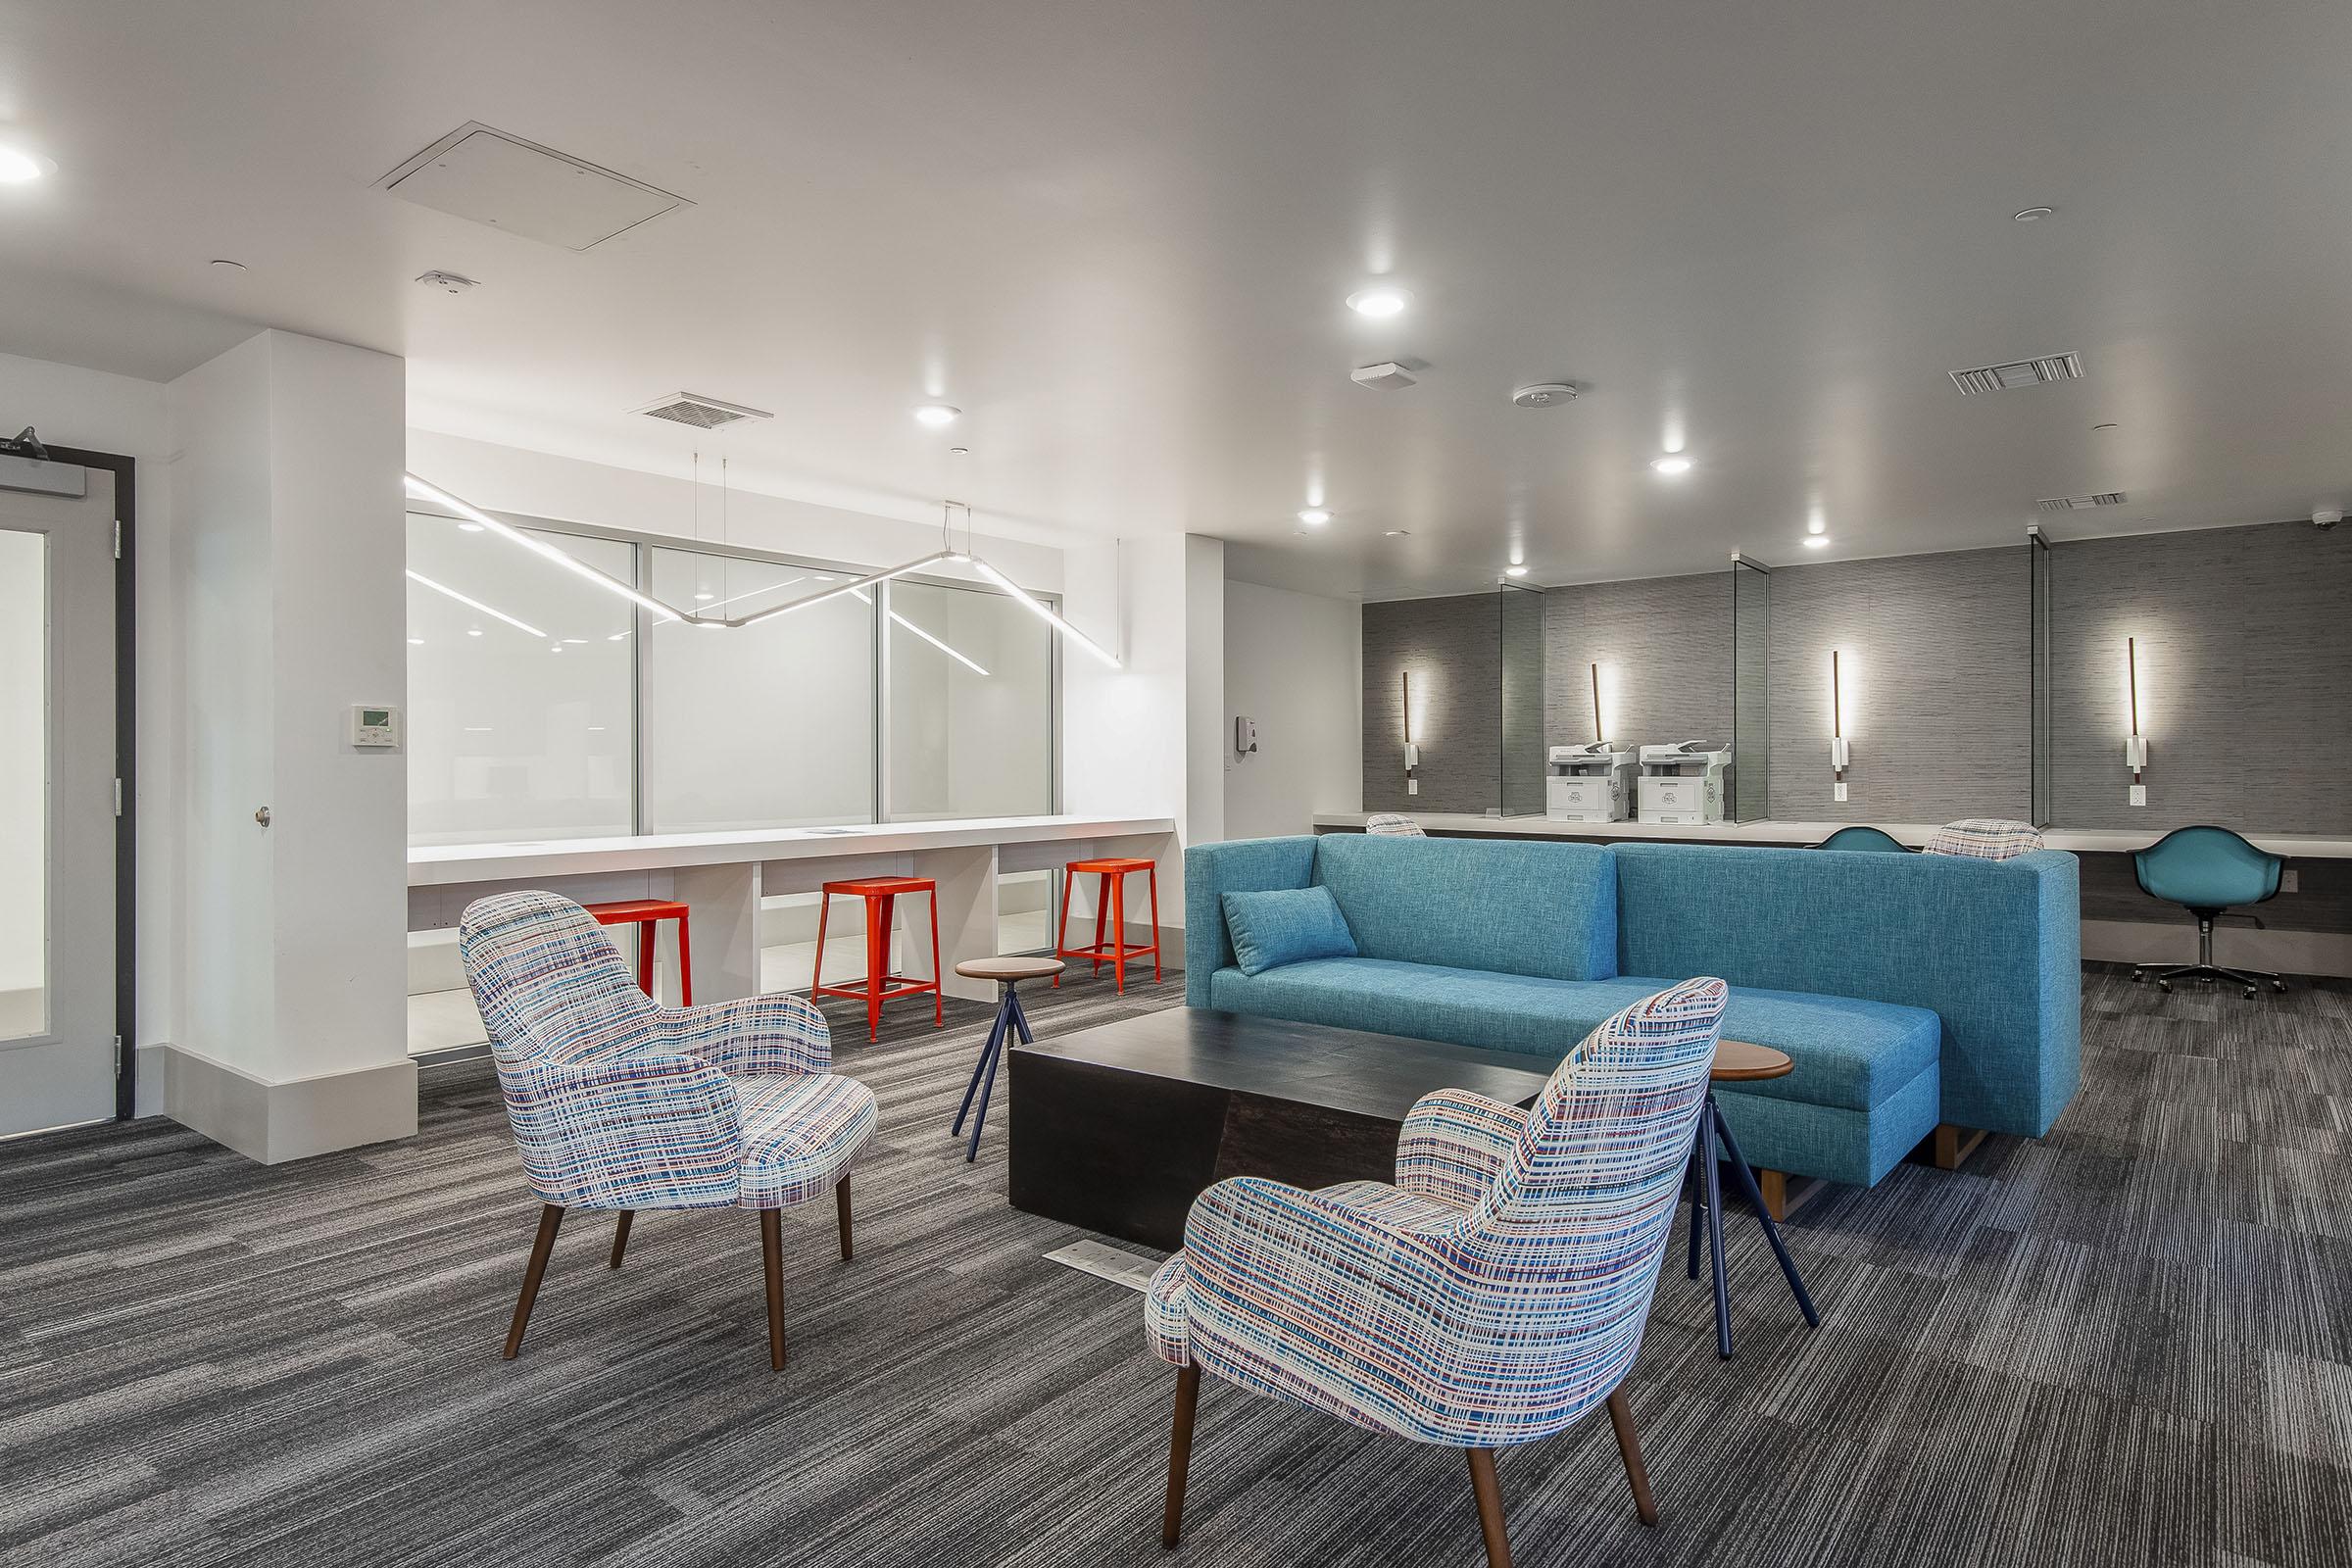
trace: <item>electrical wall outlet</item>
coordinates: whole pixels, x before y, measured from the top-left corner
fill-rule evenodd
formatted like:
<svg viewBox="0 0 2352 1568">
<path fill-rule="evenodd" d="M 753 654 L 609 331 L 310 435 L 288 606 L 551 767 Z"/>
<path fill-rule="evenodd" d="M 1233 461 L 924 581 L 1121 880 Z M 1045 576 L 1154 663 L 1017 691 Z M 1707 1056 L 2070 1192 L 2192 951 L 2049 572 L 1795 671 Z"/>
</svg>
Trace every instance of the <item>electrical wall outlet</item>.
<svg viewBox="0 0 2352 1568">
<path fill-rule="evenodd" d="M 1848 785 L 1842 782 L 1835 782 L 1833 787 L 1834 793 L 1834 801 L 1838 803 L 1845 803 L 1848 799 Z"/>
<path fill-rule="evenodd" d="M 2133 807 L 2143 807 L 2147 804 L 2146 795 L 2146 786 L 2136 784 L 2129 787 L 2129 795 L 2128 804 Z"/>
<path fill-rule="evenodd" d="M 2299 893 L 2299 871 L 2291 866 L 2283 869 L 2281 874 L 2280 891 L 2284 893 Z"/>
<path fill-rule="evenodd" d="M 1408 795 L 1418 795 L 1418 780 L 1408 778 L 1406 782 Z"/>
</svg>

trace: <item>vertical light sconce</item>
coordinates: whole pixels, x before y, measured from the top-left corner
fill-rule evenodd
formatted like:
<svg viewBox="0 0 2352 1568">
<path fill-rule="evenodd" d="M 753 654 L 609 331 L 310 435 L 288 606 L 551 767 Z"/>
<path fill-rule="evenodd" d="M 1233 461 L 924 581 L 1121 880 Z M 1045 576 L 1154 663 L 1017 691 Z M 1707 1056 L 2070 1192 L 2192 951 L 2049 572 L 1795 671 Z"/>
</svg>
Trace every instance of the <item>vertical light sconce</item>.
<svg viewBox="0 0 2352 1568">
<path fill-rule="evenodd" d="M 1834 801 L 1844 804 L 1849 797 L 1843 773 L 1850 764 L 1850 745 L 1842 733 L 1842 691 L 1839 650 L 1832 649 L 1832 685 L 1833 734 L 1831 750 L 1834 778 Z"/>
<path fill-rule="evenodd" d="M 2127 765 L 2131 768 L 2132 781 L 2129 789 L 2128 804 L 2137 807 L 2147 804 L 2143 776 L 2148 760 L 2148 743 L 2140 731 L 2136 679 L 2135 638 L 2127 637 L 2127 680 L 2130 731 L 2126 747 Z"/>
<path fill-rule="evenodd" d="M 1403 752 L 1407 795 L 1418 795 L 1417 769 L 1419 762 L 1418 733 L 1414 724 L 1410 672 L 1400 672 L 1404 739 Z"/>
<path fill-rule="evenodd" d="M 1605 731 L 1603 722 L 1597 662 L 1590 664 L 1591 685 L 1593 710 L 1593 743 L 1597 745 L 1605 744 Z"/>
</svg>

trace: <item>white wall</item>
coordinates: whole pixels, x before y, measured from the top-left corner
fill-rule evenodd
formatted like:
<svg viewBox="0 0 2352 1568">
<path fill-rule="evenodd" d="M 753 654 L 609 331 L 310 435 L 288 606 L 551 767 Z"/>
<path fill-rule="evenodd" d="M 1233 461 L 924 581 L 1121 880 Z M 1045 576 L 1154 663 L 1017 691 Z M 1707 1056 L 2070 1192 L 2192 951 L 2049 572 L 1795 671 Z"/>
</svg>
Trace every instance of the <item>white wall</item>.
<svg viewBox="0 0 2352 1568">
<path fill-rule="evenodd" d="M 180 674 L 179 610 L 167 465 L 173 450 L 166 389 L 162 384 L 42 361 L 0 354 L 0 420 L 11 434 L 29 422 L 51 444 L 131 457 L 135 462 L 136 580 L 134 675 L 139 750 L 134 801 L 137 865 L 135 1044 L 172 1039 L 180 1012 L 181 941 L 179 838 L 183 687 Z"/>
<path fill-rule="evenodd" d="M 1223 836 L 1236 839 L 1308 833 L 1316 813 L 1361 809 L 1361 609 L 1357 603 L 1229 580 L 1223 584 Z M 1256 719 L 1260 751 L 1245 758 L 1232 750 L 1233 719 L 1241 714 Z"/>
</svg>

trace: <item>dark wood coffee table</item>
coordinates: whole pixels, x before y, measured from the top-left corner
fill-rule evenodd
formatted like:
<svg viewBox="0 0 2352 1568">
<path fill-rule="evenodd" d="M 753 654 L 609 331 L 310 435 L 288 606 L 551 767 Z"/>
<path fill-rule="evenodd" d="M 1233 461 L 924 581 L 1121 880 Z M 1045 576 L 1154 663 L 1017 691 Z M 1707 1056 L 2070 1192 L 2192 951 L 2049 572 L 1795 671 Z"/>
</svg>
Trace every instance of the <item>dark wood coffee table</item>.
<svg viewBox="0 0 2352 1568">
<path fill-rule="evenodd" d="M 1177 1006 L 1010 1050 L 1009 1200 L 1019 1209 L 1162 1250 L 1180 1247 L 1186 1215 L 1198 1195 L 1218 1179 L 1253 1174 L 1311 1189 L 1351 1180 L 1392 1180 L 1398 1128 L 1413 1104 L 1432 1089 L 1458 1086 L 1509 1105 L 1532 1102 L 1557 1062 L 1541 1057 L 1255 1016 Z"/>
</svg>

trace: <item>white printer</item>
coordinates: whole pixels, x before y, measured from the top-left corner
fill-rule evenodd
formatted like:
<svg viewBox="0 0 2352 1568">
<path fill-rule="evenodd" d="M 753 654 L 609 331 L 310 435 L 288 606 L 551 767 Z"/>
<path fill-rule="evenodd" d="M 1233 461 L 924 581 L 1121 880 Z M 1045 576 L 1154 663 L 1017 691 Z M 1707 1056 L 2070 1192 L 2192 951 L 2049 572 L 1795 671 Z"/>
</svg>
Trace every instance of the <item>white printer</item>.
<svg viewBox="0 0 2352 1568">
<path fill-rule="evenodd" d="M 1613 749 L 1606 742 L 1551 747 L 1548 752 L 1547 815 L 1552 820 L 1594 822 L 1620 821 L 1629 818 L 1634 803 L 1637 759 L 1634 751 Z"/>
<path fill-rule="evenodd" d="M 1732 756 L 1729 745 L 1694 741 L 1642 746 L 1640 754 L 1641 775 L 1638 781 L 1639 820 L 1643 823 L 1670 824 L 1699 824 L 1723 821 L 1725 813 L 1725 779 Z"/>
</svg>

